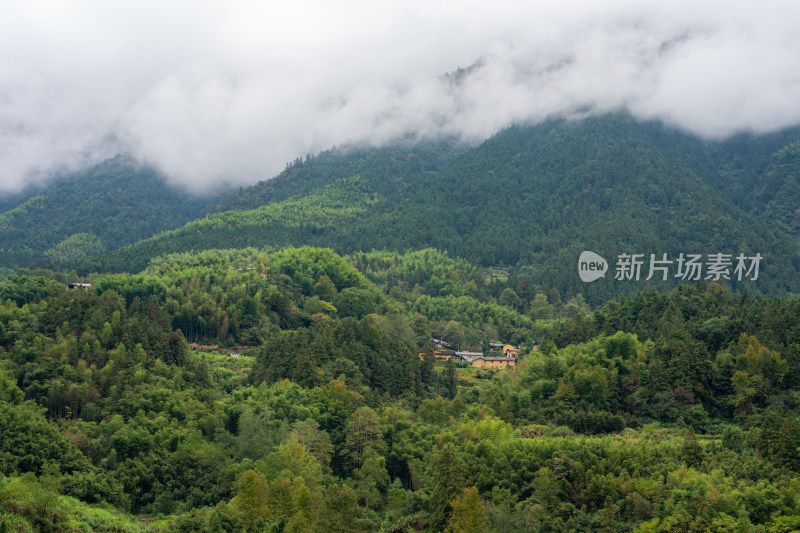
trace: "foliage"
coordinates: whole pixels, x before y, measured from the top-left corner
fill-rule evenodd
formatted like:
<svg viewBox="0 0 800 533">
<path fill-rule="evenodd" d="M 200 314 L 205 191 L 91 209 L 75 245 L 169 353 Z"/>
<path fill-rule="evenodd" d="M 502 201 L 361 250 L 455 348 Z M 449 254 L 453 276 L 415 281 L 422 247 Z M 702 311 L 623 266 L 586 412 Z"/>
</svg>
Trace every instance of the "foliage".
<svg viewBox="0 0 800 533">
<path fill-rule="evenodd" d="M 102 243 L 98 237 L 92 233 L 83 232 L 71 235 L 53 247 L 45 251 L 44 254 L 51 262 L 61 263 L 74 262 L 87 258 L 104 250 Z"/>
<path fill-rule="evenodd" d="M 674 278 L 633 281 L 615 283 L 612 276 L 585 285 L 574 272 L 578 257 L 583 250 L 593 250 L 608 259 L 613 273 L 615 257 L 622 253 L 667 254 L 673 261 L 681 253 L 760 253 L 764 258 L 758 282 L 725 280 L 733 289 L 755 288 L 769 295 L 800 291 L 800 261 L 797 256 L 798 214 L 797 158 L 792 156 L 800 132 L 796 129 L 773 136 L 744 136 L 722 143 L 710 143 L 655 122 L 640 122 L 622 113 L 571 121 L 553 120 L 534 126 L 513 126 L 473 148 L 429 142 L 370 150 L 334 150 L 292 164 L 283 174 L 247 189 L 220 205 L 220 211 L 180 228 L 77 265 L 79 271 L 139 271 L 148 259 L 165 253 L 227 247 L 306 245 L 329 247 L 342 254 L 382 249 L 391 254 L 433 247 L 472 264 L 490 268 L 500 267 L 510 283 L 500 304 L 526 310 L 538 292 L 555 304 L 552 287 L 562 302 L 578 295 L 593 305 L 652 286 L 669 291 L 681 281 Z M 464 295 L 480 297 L 465 285 Z"/>
<path fill-rule="evenodd" d="M 0 522 L 9 530 L 124 531 L 588 531 L 792 531 L 800 519 L 798 446 L 800 442 L 798 299 L 737 294 L 715 283 L 681 287 L 665 294 L 650 289 L 589 311 L 580 299 L 564 302 L 543 293 L 535 316 L 506 289 L 519 295 L 515 276 L 501 278 L 443 252 L 375 252 L 343 258 L 329 249 L 307 248 L 223 250 L 165 256 L 137 275 L 93 275 L 89 289 L 68 289 L 55 273 L 20 272 L 0 283 Z M 517 367 L 493 371 L 432 360 L 431 337 L 439 332 L 446 339 L 483 345 L 511 338 L 525 341 Z"/>
<path fill-rule="evenodd" d="M 14 207 L 6 206 L 0 214 L 0 267 L 30 267 L 56 263 L 74 262 L 98 253 L 104 249 L 112 250 L 151 236 L 164 230 L 178 227 L 193 219 L 203 215 L 218 197 L 214 195 L 204 198 L 195 197 L 168 185 L 164 177 L 153 169 L 140 165 L 127 156 L 117 156 L 83 172 L 56 180 L 50 187 L 34 196 L 18 198 L 21 202 Z"/>
</svg>

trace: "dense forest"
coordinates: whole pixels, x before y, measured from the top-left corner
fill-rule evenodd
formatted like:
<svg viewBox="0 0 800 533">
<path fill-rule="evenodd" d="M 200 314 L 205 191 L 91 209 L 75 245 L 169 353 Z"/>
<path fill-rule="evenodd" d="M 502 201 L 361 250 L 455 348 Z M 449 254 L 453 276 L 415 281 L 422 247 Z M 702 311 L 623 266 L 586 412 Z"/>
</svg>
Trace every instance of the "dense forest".
<svg viewBox="0 0 800 533">
<path fill-rule="evenodd" d="M 9 198 L 0 219 L 0 276 L 8 275 L 17 267 L 41 267 L 80 272 L 141 272 L 152 259 L 176 252 L 190 252 L 216 248 L 311 245 L 329 247 L 342 254 L 376 250 L 400 252 L 434 247 L 483 267 L 499 267 L 528 284 L 557 289 L 561 300 L 580 295 L 593 306 L 652 286 L 666 292 L 681 282 L 672 276 L 619 284 L 608 277 L 587 285 L 572 274 L 580 252 L 591 249 L 613 263 L 620 254 L 667 255 L 673 262 L 682 254 L 760 254 L 763 260 L 757 286 L 738 280 L 721 280 L 737 292 L 747 287 L 772 296 L 797 292 L 800 277 L 798 187 L 800 129 L 765 135 L 740 135 L 724 141 L 708 142 L 655 122 L 640 122 L 623 113 L 574 121 L 554 120 L 539 125 L 510 127 L 475 147 L 446 140 L 405 139 L 385 148 L 342 147 L 294 161 L 278 176 L 220 199 L 214 197 L 196 198 L 167 186 L 158 172 L 121 155 L 77 175 L 61 179 L 40 194 Z"/>
<path fill-rule="evenodd" d="M 27 190 L 0 203 L 0 268 L 31 267 L 77 261 L 106 250 L 113 250 L 151 236 L 167 229 L 179 227 L 189 221 L 203 216 L 219 199 L 219 193 L 198 197 L 168 186 L 164 176 L 152 168 L 139 164 L 130 157 L 119 155 L 83 172 L 59 179 L 43 190 Z"/>
<path fill-rule="evenodd" d="M 208 216 L 119 250 L 91 254 L 86 260 L 66 261 L 59 267 L 83 272 L 141 272 L 151 259 L 175 252 L 189 252 L 213 248 L 311 245 L 329 247 L 342 254 L 383 250 L 403 253 L 431 246 L 483 267 L 500 267 L 533 285 L 555 287 L 563 300 L 579 295 L 593 305 L 643 290 L 647 283 L 615 283 L 612 278 L 585 285 L 574 274 L 578 255 L 589 249 L 611 261 L 621 254 L 665 255 L 674 260 L 681 254 L 760 254 L 764 259 L 756 291 L 776 295 L 800 292 L 800 257 L 798 253 L 798 146 L 800 131 L 796 129 L 766 136 L 742 136 L 713 144 L 655 122 L 640 122 L 623 113 L 575 121 L 554 120 L 535 126 L 516 126 L 503 131 L 474 148 L 447 142 L 400 143 L 391 147 L 336 149 L 293 162 L 281 175 L 232 195 Z M 667 292 L 680 282 L 671 276 L 665 281 L 653 278 L 650 285 Z M 739 292 L 749 283 L 732 279 L 728 286 Z"/>
<path fill-rule="evenodd" d="M 138 273 L 78 275 L 47 270 L 18 270 L 0 283 L 0 531 L 737 531 L 786 532 L 800 530 L 800 300 L 790 296 L 767 296 L 703 281 L 664 292 L 649 289 L 590 308 L 580 294 L 567 299 L 549 286 L 439 250 L 355 252 L 344 257 L 325 247 L 275 247 L 165 254 Z M 507 342 L 521 347 L 516 367 L 485 369 L 434 357 L 433 337 L 465 350 L 482 351 L 492 343 Z M 375 200 L 356 178 L 335 192 L 349 195 L 347 205 L 337 205 L 332 190 L 315 215 L 322 220 L 337 209 L 351 209 L 354 196 L 367 205 Z M 293 199 L 298 211 L 314 207 Z"/>
<path fill-rule="evenodd" d="M 476 146 L 408 137 L 388 147 L 343 147 L 295 160 L 278 176 L 224 197 L 195 198 L 170 188 L 158 172 L 122 155 L 44 188 L 0 201 L 0 532 L 67 531 L 151 532 L 228 531 L 545 532 L 576 531 L 781 533 L 800 530 L 800 210 L 800 129 L 707 142 L 661 124 L 615 115 L 514 126 Z M 587 249 L 608 260 L 606 276 L 585 284 L 578 274 L 578 256 Z M 643 257 L 642 276 L 620 275 L 619 257 Z M 670 258 L 669 276 L 648 276 L 648 259 Z M 693 253 L 703 262 L 703 276 L 677 275 Z M 736 258 L 758 255 L 760 271 L 736 272 Z M 728 254 L 730 265 L 713 276 L 712 254 Z M 497 369 L 472 364 L 494 358 Z M 517 357 L 498 358 L 509 345 Z"/>
</svg>

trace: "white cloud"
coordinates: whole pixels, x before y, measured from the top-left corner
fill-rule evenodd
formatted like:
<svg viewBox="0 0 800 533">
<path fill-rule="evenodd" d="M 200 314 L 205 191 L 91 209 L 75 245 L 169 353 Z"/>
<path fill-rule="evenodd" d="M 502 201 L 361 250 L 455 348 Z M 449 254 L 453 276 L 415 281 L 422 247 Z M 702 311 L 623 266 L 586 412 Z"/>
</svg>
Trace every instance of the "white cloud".
<svg viewBox="0 0 800 533">
<path fill-rule="evenodd" d="M 164 170 L 172 181 L 200 191 L 219 183 L 246 184 L 272 176 L 293 158 L 347 142 L 381 143 L 413 130 L 427 135 L 456 134 L 477 141 L 516 121 L 533 122 L 587 108 L 598 112 L 626 108 L 640 117 L 657 118 L 705 136 L 720 137 L 742 130 L 765 131 L 800 123 L 800 34 L 793 25 L 800 19 L 800 4 L 785 2 L 642 2 L 634 0 L 534 2 L 371 2 L 363 1 L 237 2 L 54 0 L 34 3 L 12 0 L 0 4 L 0 193 L 86 165 L 120 151 L 129 151 Z M 442 74 L 474 65 L 456 85 Z"/>
</svg>

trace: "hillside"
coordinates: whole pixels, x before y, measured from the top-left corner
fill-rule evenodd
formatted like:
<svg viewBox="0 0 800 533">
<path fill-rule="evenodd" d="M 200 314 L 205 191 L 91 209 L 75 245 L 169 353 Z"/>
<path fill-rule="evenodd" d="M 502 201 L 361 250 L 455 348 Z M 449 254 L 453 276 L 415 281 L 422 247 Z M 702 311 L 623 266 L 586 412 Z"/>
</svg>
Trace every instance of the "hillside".
<svg viewBox="0 0 800 533">
<path fill-rule="evenodd" d="M 20 196 L 25 200 L 0 214 L 0 267 L 17 267 L 34 266 L 61 261 L 73 261 L 103 250 L 112 250 L 151 236 L 164 230 L 178 227 L 195 218 L 201 217 L 214 202 L 215 198 L 196 198 L 169 186 L 157 172 L 150 168 L 139 166 L 126 156 L 117 156 L 81 173 L 58 180 L 48 188 L 35 196 Z"/>
<path fill-rule="evenodd" d="M 426 531 L 501 531 L 794 531 L 800 526 L 798 385 L 800 381 L 800 299 L 737 294 L 715 284 L 684 286 L 664 295 L 650 289 L 591 311 L 565 306 L 548 314 L 524 315 L 486 295 L 478 268 L 435 251 L 357 254 L 354 261 L 371 274 L 364 277 L 349 261 L 329 250 L 305 247 L 274 250 L 212 250 L 196 254 L 174 254 L 140 274 L 93 275 L 90 289 L 70 289 L 47 273 L 17 275 L 0 283 L 0 531 Z M 432 350 L 432 335 L 460 347 L 508 340 L 522 347 L 514 368 L 477 368 L 468 363 L 437 360 Z"/>
<path fill-rule="evenodd" d="M 738 206 L 790 234 L 796 242 L 800 242 L 800 213 L 797 208 L 800 197 L 800 128 L 792 129 L 763 136 L 740 135 L 710 147 L 710 154 L 719 170 L 719 192 Z"/>
<path fill-rule="evenodd" d="M 467 146 L 452 140 L 414 142 L 415 138 L 409 138 L 394 145 L 377 149 L 357 146 L 327 150 L 313 157 L 297 159 L 280 174 L 272 179 L 261 182 L 227 198 L 215 208 L 216 212 L 254 209 L 264 205 L 306 195 L 339 179 L 360 174 L 376 185 L 383 194 L 399 190 L 408 183 L 432 176 L 445 169 L 461 154 L 468 150 Z"/>
<path fill-rule="evenodd" d="M 584 285 L 576 274 L 578 254 L 591 249 L 608 259 L 613 273 L 614 258 L 621 253 L 664 254 L 674 259 L 681 253 L 761 254 L 765 258 L 758 282 L 732 283 L 768 293 L 798 292 L 800 264 L 793 232 L 797 190 L 792 180 L 799 162 L 791 155 L 797 131 L 767 143 L 761 138 L 741 138 L 725 146 L 710 144 L 657 123 L 642 123 L 622 114 L 571 122 L 558 120 L 532 127 L 513 127 L 471 149 L 451 147 L 445 143 L 396 146 L 391 148 L 344 152 L 331 151 L 303 161 L 299 159 L 277 178 L 246 189 L 219 207 L 225 210 L 177 229 L 79 265 L 82 271 L 140 271 L 151 258 L 171 252 L 223 247 L 307 244 L 329 246 L 341 253 L 375 249 L 404 250 L 434 247 L 484 266 L 504 266 L 516 276 L 546 292 L 554 286 L 563 297 L 580 293 L 594 303 L 644 288 L 645 282 L 614 283 L 613 276 Z M 764 185 L 765 203 L 746 201 L 756 183 Z M 652 285 L 667 289 L 677 284 L 672 277 L 665 282 L 652 280 Z"/>
</svg>

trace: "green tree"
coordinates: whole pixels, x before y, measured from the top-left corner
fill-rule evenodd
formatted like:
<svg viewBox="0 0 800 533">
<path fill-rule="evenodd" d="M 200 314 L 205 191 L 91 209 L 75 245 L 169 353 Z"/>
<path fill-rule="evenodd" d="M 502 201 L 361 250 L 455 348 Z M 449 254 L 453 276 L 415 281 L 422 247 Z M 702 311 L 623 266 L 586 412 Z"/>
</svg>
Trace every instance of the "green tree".
<svg viewBox="0 0 800 533">
<path fill-rule="evenodd" d="M 384 446 L 379 417 L 374 410 L 366 406 L 361 406 L 352 415 L 347 423 L 345 430 L 345 446 L 347 454 L 355 464 L 361 464 L 364 458 L 363 455 L 364 450 L 369 447 L 377 451 L 382 450 Z"/>
<path fill-rule="evenodd" d="M 377 454 L 375 450 L 368 446 L 364 451 L 362 457 L 362 464 L 354 471 L 355 487 L 356 494 L 363 503 L 365 507 L 374 509 L 380 506 L 387 488 L 390 482 L 390 478 L 385 466 L 386 462 L 385 458 Z"/>
<path fill-rule="evenodd" d="M 502 290 L 499 300 L 499 304 L 504 306 L 519 310 L 522 305 L 522 301 L 514 290 L 508 287 Z"/>
<path fill-rule="evenodd" d="M 548 301 L 547 296 L 541 293 L 537 293 L 534 298 L 530 303 L 529 312 L 532 317 L 537 320 L 553 318 L 554 313 L 554 308 Z"/>
<path fill-rule="evenodd" d="M 457 457 L 455 447 L 448 442 L 440 449 L 433 473 L 433 485 L 430 498 L 430 507 L 431 525 L 436 530 L 442 530 L 446 524 L 451 510 L 451 503 L 462 490 L 463 484 L 462 466 Z"/>
<path fill-rule="evenodd" d="M 457 394 L 457 383 L 455 366 L 451 358 L 445 362 L 444 374 L 443 379 L 444 389 L 447 397 L 451 399 L 455 398 Z"/>
<path fill-rule="evenodd" d="M 452 510 L 445 533 L 482 533 L 488 531 L 485 524 L 485 511 L 484 504 L 479 495 L 477 488 L 473 486 L 464 489 L 462 493 L 449 502 Z"/>
<path fill-rule="evenodd" d="M 267 497 L 267 492 L 268 484 L 266 479 L 263 475 L 252 470 L 246 470 L 239 481 L 236 499 L 239 509 L 262 519 L 267 518 L 268 514 Z"/>
<path fill-rule="evenodd" d="M 332 484 L 327 490 L 321 505 L 318 510 L 313 525 L 313 530 L 326 533 L 345 533 L 367 531 L 368 527 L 368 522 L 362 518 L 363 510 L 358 504 L 358 497 L 351 487 L 336 484 Z"/>
<path fill-rule="evenodd" d="M 346 317 L 353 317 L 360 320 L 376 310 L 376 307 L 373 295 L 370 291 L 356 287 L 348 287 L 339 292 L 333 302 L 338 312 L 339 316 Z"/>
</svg>

